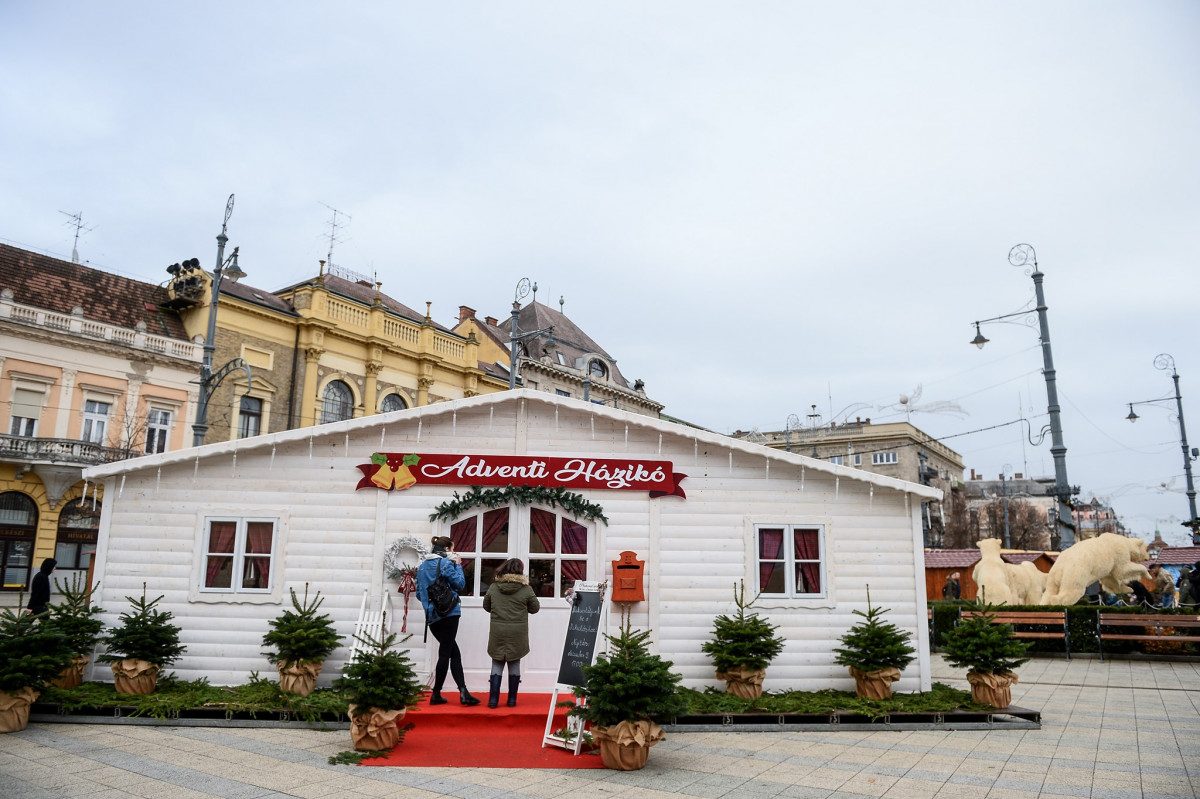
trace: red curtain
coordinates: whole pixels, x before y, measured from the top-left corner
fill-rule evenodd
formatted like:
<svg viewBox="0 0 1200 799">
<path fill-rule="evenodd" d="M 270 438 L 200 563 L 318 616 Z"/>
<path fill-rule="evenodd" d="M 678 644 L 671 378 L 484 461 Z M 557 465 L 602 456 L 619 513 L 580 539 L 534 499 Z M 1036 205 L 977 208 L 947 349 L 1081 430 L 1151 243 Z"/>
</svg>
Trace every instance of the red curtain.
<svg viewBox="0 0 1200 799">
<path fill-rule="evenodd" d="M 456 551 L 467 552 L 474 552 L 476 548 L 476 533 L 477 517 L 473 516 L 454 523 L 449 532 Z"/>
<path fill-rule="evenodd" d="M 587 566 L 586 561 L 564 560 L 561 563 L 562 579 L 561 584 L 564 590 L 568 587 L 568 582 L 583 581 L 587 580 Z"/>
<path fill-rule="evenodd" d="M 242 587 L 264 589 L 269 587 L 271 560 L 270 555 L 272 548 L 274 525 L 270 522 L 249 522 L 247 528 Z M 265 557 L 251 557 L 251 555 L 265 555 Z"/>
<path fill-rule="evenodd" d="M 482 551 L 489 552 L 498 551 L 507 553 L 508 547 L 507 537 L 509 520 L 509 509 L 505 507 L 485 512 L 483 522 L 483 542 Z M 492 545 L 503 532 L 504 536 L 498 549 L 493 549 Z"/>
<path fill-rule="evenodd" d="M 548 553 L 555 553 L 555 526 L 557 518 L 554 514 L 544 510 L 532 508 L 530 516 L 531 533 L 536 536 L 536 541 L 540 543 L 542 548 L 539 552 Z M 534 539 L 531 537 L 530 548 L 533 552 Z"/>
<path fill-rule="evenodd" d="M 816 594 L 821 592 L 820 577 L 820 561 L 819 532 L 814 529 L 798 529 L 793 532 L 795 550 L 797 586 L 797 593 L 803 593 Z"/>
<path fill-rule="evenodd" d="M 587 555 L 587 528 L 563 517 L 562 524 L 562 555 Z"/>
<path fill-rule="evenodd" d="M 216 581 L 221 572 L 231 567 L 236 533 L 236 522 L 212 522 L 210 526 L 205 587 L 230 587 L 222 585 L 216 585 Z"/>
<path fill-rule="evenodd" d="M 759 557 L 760 561 L 759 570 L 759 592 L 764 591 L 771 581 L 772 576 L 782 564 L 778 562 L 764 562 L 781 560 L 781 552 L 784 539 L 782 529 L 759 529 Z"/>
</svg>

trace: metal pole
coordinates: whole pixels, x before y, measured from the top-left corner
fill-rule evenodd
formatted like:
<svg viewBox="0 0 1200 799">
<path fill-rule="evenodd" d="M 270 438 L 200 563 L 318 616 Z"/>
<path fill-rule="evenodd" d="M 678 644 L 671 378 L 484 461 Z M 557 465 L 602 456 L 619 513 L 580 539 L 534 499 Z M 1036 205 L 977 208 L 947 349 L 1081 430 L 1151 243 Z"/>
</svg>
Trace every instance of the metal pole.
<svg viewBox="0 0 1200 799">
<path fill-rule="evenodd" d="M 1200 521 L 1197 517 L 1196 494 L 1191 466 L 1191 458 L 1187 440 L 1178 374 L 1172 365 L 1172 377 L 1174 384 L 1181 441 L 1186 481 L 1186 495 L 1188 499 L 1190 518 L 1183 526 L 1191 528 L 1193 546 L 1200 545 Z"/>
<path fill-rule="evenodd" d="M 211 284 L 211 292 L 210 309 L 204 346 L 196 415 L 193 427 L 193 446 L 203 446 L 208 428 L 207 413 L 211 389 L 213 355 L 215 350 L 216 317 L 222 271 L 224 260 L 224 249 L 228 239 L 226 233 L 227 225 L 234 206 L 234 194 L 228 198 L 221 231 L 216 238 L 218 244 L 217 257 Z"/>
<path fill-rule="evenodd" d="M 1011 543 L 1008 499 L 1006 477 L 1006 473 L 1002 472 L 1000 476 L 1002 485 L 1003 508 L 1004 522 L 1004 545 L 1006 549 L 1011 549 Z"/>
<path fill-rule="evenodd" d="M 1034 256 L 1032 277 L 1035 287 L 1036 303 L 1044 360 L 1044 374 L 1047 390 L 1052 445 L 1050 449 L 1053 457 L 1055 470 L 1055 493 L 1057 501 L 1060 548 L 1066 549 L 1075 543 L 1071 512 L 1067 502 L 1072 493 L 1067 474 L 1065 457 L 1067 449 L 1063 441 L 1060 413 L 1047 317 L 1047 309 L 1043 289 L 1043 278 Z"/>
<path fill-rule="evenodd" d="M 516 385 L 517 361 L 517 349 L 518 345 L 517 332 L 517 327 L 520 307 L 518 301 L 514 300 L 511 313 L 510 341 L 511 343 L 509 389 L 515 389 Z"/>
</svg>

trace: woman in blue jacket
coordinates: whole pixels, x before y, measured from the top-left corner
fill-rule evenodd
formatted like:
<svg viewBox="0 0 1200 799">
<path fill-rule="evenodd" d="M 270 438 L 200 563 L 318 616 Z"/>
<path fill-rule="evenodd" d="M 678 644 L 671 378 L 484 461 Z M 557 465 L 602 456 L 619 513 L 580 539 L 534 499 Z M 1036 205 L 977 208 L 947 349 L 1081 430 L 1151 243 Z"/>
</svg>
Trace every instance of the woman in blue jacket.
<svg viewBox="0 0 1200 799">
<path fill-rule="evenodd" d="M 466 686 L 460 651 L 456 641 L 461 609 L 460 602 L 445 616 L 439 615 L 428 597 L 428 590 L 440 574 L 444 576 L 457 593 L 465 588 L 465 580 L 460 558 L 453 550 L 453 541 L 448 537 L 436 536 L 431 539 L 432 550 L 417 569 L 417 595 L 423 606 L 429 630 L 439 644 L 434 683 L 430 700 L 431 705 L 445 704 L 447 700 L 440 694 L 449 670 L 460 692 L 460 704 L 468 706 L 480 704 L 480 700 L 471 695 Z"/>
</svg>

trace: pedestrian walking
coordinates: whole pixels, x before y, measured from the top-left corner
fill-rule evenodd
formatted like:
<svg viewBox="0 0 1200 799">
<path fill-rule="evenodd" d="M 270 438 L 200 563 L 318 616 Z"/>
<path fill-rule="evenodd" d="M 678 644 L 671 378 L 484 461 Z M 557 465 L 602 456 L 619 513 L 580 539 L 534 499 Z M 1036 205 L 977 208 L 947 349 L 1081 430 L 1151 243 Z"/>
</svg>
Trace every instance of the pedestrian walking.
<svg viewBox="0 0 1200 799">
<path fill-rule="evenodd" d="M 465 706 L 480 705 L 480 700 L 470 694 L 467 688 L 462 664 L 461 653 L 456 641 L 461 612 L 461 603 L 455 601 L 453 608 L 440 613 L 430 597 L 430 587 L 442 577 L 456 592 L 461 592 L 466 585 L 460 557 L 455 553 L 452 540 L 444 535 L 431 538 L 432 550 L 419 565 L 417 573 L 417 595 L 423 606 L 429 630 L 438 642 L 438 652 L 430 701 L 431 706 L 448 702 L 440 695 L 449 670 L 459 691 L 460 703 Z"/>
<path fill-rule="evenodd" d="M 942 589 L 942 595 L 944 599 L 959 599 L 961 595 L 960 575 L 957 571 L 947 577 Z"/>
</svg>

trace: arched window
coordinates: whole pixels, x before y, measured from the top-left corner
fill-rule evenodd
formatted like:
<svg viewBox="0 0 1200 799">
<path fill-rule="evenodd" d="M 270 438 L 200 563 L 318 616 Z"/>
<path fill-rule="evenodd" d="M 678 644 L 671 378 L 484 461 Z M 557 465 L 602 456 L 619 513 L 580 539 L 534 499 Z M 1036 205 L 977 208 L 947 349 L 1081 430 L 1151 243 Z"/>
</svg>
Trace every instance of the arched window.
<svg viewBox="0 0 1200 799">
<path fill-rule="evenodd" d="M 593 359 L 589 365 L 589 374 L 593 377 L 600 378 L 602 379 L 607 377 L 608 371 L 604 362 L 598 359 Z"/>
<path fill-rule="evenodd" d="M 76 499 L 64 505 L 59 517 L 55 554 L 58 571 L 73 570 L 82 570 L 85 576 L 95 552 L 102 504 L 88 500 Z M 66 577 L 67 584 L 71 579 L 69 573 Z"/>
<path fill-rule="evenodd" d="M 31 498 L 20 492 L 5 492 L 0 495 L 0 586 L 3 590 L 14 591 L 27 590 L 29 584 L 33 551 L 38 520 L 37 506 Z"/>
<path fill-rule="evenodd" d="M 407 409 L 408 405 L 400 395 L 394 393 L 386 395 L 381 403 L 380 410 L 383 413 L 387 413 Z"/>
<path fill-rule="evenodd" d="M 325 388 L 323 394 L 323 403 L 320 424 L 341 421 L 351 418 L 353 407 L 353 395 L 348 385 L 341 380 L 333 380 Z"/>
</svg>

